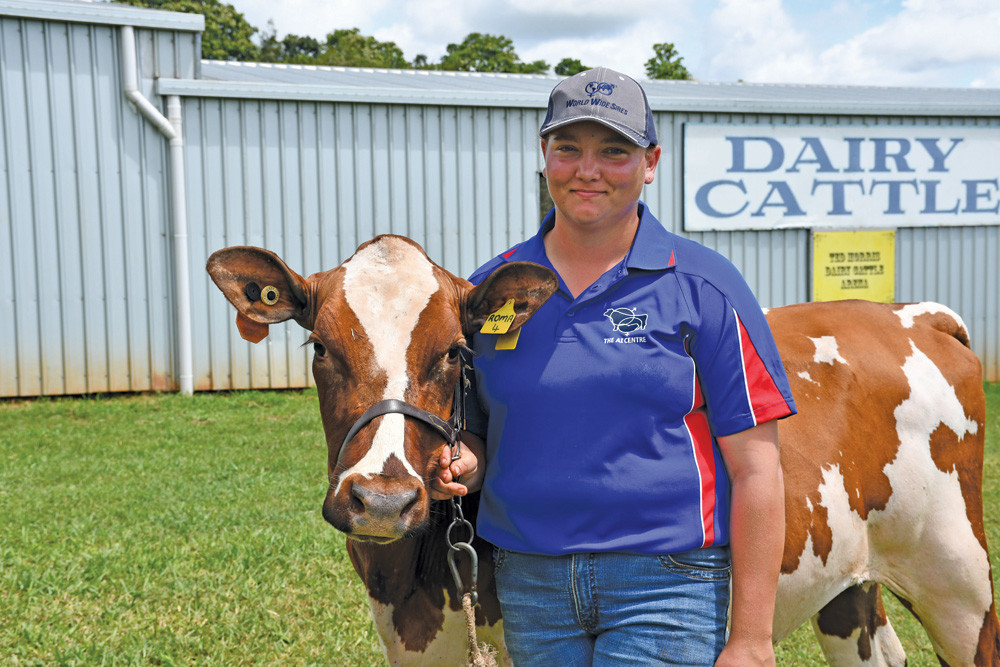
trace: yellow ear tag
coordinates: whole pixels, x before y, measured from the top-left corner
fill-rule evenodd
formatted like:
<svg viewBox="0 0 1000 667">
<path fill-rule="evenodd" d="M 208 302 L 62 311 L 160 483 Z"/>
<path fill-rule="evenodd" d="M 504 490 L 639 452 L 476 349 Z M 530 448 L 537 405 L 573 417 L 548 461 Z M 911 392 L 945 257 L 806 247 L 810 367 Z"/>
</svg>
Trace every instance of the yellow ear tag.
<svg viewBox="0 0 1000 667">
<path fill-rule="evenodd" d="M 511 350 L 515 349 L 521 331 L 521 327 L 515 330 L 515 331 L 499 335 L 496 340 L 495 349 L 498 350 Z"/>
<path fill-rule="evenodd" d="M 483 334 L 506 334 L 515 319 L 514 304 L 514 299 L 509 299 L 501 308 L 491 314 L 484 323 L 480 331 Z"/>
</svg>

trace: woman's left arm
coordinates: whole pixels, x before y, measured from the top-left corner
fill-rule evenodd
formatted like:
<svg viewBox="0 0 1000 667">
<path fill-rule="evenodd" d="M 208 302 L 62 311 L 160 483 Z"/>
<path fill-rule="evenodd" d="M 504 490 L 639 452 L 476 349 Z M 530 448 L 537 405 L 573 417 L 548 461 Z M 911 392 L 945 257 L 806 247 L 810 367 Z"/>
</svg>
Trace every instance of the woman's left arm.
<svg viewBox="0 0 1000 667">
<path fill-rule="evenodd" d="M 778 430 L 776 421 L 769 421 L 742 432 L 717 438 L 731 482 L 731 519 L 730 542 L 732 562 L 732 599 L 729 640 L 715 666 L 774 665 L 773 622 L 777 584 L 784 546 L 784 495 L 782 474 L 779 464 Z"/>
</svg>

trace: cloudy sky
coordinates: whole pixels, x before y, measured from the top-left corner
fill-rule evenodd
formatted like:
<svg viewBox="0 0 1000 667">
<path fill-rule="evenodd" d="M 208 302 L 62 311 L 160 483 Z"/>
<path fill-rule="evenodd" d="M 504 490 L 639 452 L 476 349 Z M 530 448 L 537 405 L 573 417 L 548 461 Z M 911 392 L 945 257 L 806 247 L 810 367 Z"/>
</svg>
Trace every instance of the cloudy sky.
<svg viewBox="0 0 1000 667">
<path fill-rule="evenodd" d="M 673 42 L 686 67 L 699 80 L 796 83 L 849 83 L 869 85 L 1000 88 L 1000 0 L 229 0 L 253 25 L 263 29 L 271 19 L 280 37 L 289 33 L 322 37 L 336 28 L 355 28 L 382 41 L 395 41 L 409 60 L 422 53 L 436 63 L 449 42 L 459 43 L 470 31 L 508 36 L 522 61 L 542 59 L 555 66 L 564 56 L 578 59 L 588 66 L 607 65 L 642 79 L 654 43 Z"/>
</svg>

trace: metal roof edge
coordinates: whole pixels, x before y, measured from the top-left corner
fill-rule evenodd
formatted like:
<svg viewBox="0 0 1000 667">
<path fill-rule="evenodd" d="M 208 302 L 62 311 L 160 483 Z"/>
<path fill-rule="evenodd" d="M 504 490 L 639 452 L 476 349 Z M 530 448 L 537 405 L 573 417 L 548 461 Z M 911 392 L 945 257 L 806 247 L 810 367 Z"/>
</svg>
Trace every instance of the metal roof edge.
<svg viewBox="0 0 1000 667">
<path fill-rule="evenodd" d="M 734 97 L 725 99 L 715 97 L 702 99 L 676 99 L 649 97 L 649 103 L 653 111 L 705 112 L 710 113 L 832 115 L 851 116 L 873 116 L 988 117 L 1000 117 L 1000 105 L 960 105 L 952 103 L 863 102 L 853 101 L 845 102 L 789 100 L 765 100 Z"/>
<path fill-rule="evenodd" d="M 198 32 L 204 31 L 206 21 L 202 15 L 135 7 L 101 2 L 73 2 L 46 0 L 0 0 L 0 15 L 43 20 L 112 25 L 130 25 L 135 27 Z"/>
<path fill-rule="evenodd" d="M 314 85 L 162 78 L 157 80 L 157 94 L 183 96 L 329 102 L 474 106 L 478 107 L 493 106 L 546 109 L 548 93 L 488 91 L 420 90 L 380 87 L 349 87 L 320 84 Z M 837 101 L 765 100 L 745 98 L 676 98 L 652 96 L 648 98 L 652 109 L 661 112 L 832 115 L 859 116 L 884 115 L 892 116 L 973 117 L 1000 117 L 1000 105 L 960 105 L 946 102 L 936 103 L 927 101 L 919 103 Z"/>
<path fill-rule="evenodd" d="M 438 106 L 499 106 L 517 108 L 546 108 L 548 94 L 514 93 L 494 91 L 419 90 L 392 88 L 289 84 L 161 78 L 157 80 L 156 89 L 159 95 L 301 101 L 396 104 L 420 104 Z"/>
</svg>

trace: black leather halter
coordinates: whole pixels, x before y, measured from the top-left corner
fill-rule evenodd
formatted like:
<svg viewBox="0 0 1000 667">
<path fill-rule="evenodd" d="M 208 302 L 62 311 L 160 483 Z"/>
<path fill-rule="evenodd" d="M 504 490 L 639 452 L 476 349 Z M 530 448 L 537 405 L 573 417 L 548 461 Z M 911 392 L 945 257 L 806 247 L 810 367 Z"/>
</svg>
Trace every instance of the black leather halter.
<svg viewBox="0 0 1000 667">
<path fill-rule="evenodd" d="M 447 421 L 425 410 L 399 399 L 386 399 L 371 406 L 358 418 L 346 435 L 338 455 L 338 463 L 347 444 L 356 436 L 358 432 L 374 419 L 387 414 L 400 414 L 420 421 L 430 426 L 442 436 L 451 448 L 452 460 L 459 459 L 461 448 L 459 433 L 465 426 L 464 393 L 466 381 L 466 365 L 464 359 L 464 351 L 459 351 L 459 378 L 456 385 L 451 416 Z"/>
</svg>

